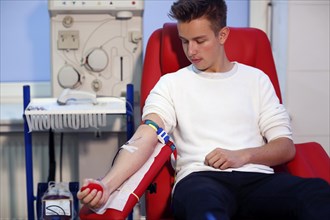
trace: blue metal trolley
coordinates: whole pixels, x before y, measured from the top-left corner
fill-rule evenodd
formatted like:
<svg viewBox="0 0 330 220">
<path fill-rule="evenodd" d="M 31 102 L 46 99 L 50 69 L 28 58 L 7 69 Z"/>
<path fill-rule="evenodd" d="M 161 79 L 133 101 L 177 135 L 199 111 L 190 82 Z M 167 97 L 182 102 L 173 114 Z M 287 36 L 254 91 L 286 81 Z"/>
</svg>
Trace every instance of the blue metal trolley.
<svg viewBox="0 0 330 220">
<path fill-rule="evenodd" d="M 31 101 L 30 90 L 30 86 L 26 85 L 23 88 L 23 110 L 24 128 L 25 150 L 26 172 L 26 180 L 27 198 L 28 220 L 35 220 L 34 212 L 35 208 L 34 203 L 37 198 L 34 194 L 33 177 L 32 141 L 32 134 L 31 134 L 25 112 Z M 127 130 L 126 128 L 127 139 L 131 138 L 134 132 L 134 88 L 132 84 L 128 84 L 126 88 L 126 110 L 124 113 L 120 112 L 116 113 L 115 111 L 110 114 L 126 114 L 126 122 Z M 76 204 L 76 209 L 78 209 L 78 204 Z M 133 218 L 129 215 L 129 219 Z"/>
</svg>

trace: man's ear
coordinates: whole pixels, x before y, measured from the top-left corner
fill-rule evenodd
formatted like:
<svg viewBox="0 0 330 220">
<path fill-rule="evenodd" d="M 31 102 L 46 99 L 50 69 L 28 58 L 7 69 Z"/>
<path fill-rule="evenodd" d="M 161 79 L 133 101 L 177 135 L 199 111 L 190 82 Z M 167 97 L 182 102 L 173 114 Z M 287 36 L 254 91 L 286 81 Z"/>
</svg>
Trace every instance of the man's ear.
<svg viewBox="0 0 330 220">
<path fill-rule="evenodd" d="M 226 41 L 229 35 L 230 31 L 229 27 L 225 26 L 227 27 L 223 27 L 219 32 L 219 42 L 222 44 L 224 44 Z"/>
</svg>

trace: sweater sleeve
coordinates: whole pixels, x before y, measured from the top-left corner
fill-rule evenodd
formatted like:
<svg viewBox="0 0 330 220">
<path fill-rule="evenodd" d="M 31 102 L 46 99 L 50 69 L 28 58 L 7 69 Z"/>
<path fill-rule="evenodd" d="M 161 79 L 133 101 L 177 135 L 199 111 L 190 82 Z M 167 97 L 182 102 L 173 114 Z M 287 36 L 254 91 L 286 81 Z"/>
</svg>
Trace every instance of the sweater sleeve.
<svg viewBox="0 0 330 220">
<path fill-rule="evenodd" d="M 168 78 L 170 74 L 161 77 L 160 79 L 155 86 L 151 91 L 146 100 L 145 105 L 143 108 L 142 120 L 143 119 L 149 114 L 154 113 L 158 115 L 163 121 L 165 125 L 165 128 L 164 128 L 166 132 L 171 132 L 176 125 L 176 116 L 172 98 L 171 97 L 171 88 L 170 90 L 171 85 L 168 79 L 167 81 L 167 77 Z"/>
<path fill-rule="evenodd" d="M 282 137 L 286 137 L 292 139 L 292 134 L 289 116 L 285 108 L 279 101 L 278 97 L 277 97 L 273 86 L 270 80 L 266 74 L 262 74 L 260 78 L 259 84 L 260 110 L 259 125 L 261 132 L 262 136 L 263 136 L 269 141 Z"/>
</svg>

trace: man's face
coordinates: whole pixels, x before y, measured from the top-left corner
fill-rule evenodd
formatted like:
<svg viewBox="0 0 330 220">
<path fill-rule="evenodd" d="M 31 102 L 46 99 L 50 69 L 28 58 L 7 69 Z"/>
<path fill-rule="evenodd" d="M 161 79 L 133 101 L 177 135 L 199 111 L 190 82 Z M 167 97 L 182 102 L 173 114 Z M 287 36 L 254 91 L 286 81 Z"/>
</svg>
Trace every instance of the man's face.
<svg viewBox="0 0 330 220">
<path fill-rule="evenodd" d="M 215 34 L 211 28 L 210 23 L 207 19 L 203 18 L 199 18 L 189 22 L 178 22 L 178 28 L 179 36 L 182 41 L 183 49 L 187 57 L 192 64 L 198 69 L 202 71 L 209 72 L 219 72 L 221 69 L 221 61 L 224 55 L 223 46 L 219 37 L 215 35 Z"/>
</svg>

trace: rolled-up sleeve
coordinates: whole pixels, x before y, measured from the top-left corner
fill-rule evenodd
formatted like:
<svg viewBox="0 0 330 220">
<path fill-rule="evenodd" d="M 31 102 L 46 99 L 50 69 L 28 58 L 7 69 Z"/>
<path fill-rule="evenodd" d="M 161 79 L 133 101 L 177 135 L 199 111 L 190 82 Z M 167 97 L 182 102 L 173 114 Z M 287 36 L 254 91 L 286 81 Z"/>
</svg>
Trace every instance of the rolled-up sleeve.
<svg viewBox="0 0 330 220">
<path fill-rule="evenodd" d="M 160 79 L 155 86 L 151 91 L 146 100 L 145 105 L 143 108 L 142 120 L 143 119 L 149 114 L 154 113 L 158 115 L 163 121 L 165 125 L 165 128 L 164 128 L 166 132 L 171 132 L 176 125 L 176 117 L 172 96 L 171 91 L 171 86 L 170 81 L 167 79 L 170 75 L 166 75 L 160 78 Z"/>
<path fill-rule="evenodd" d="M 289 116 L 285 108 L 279 101 L 278 97 L 277 97 L 273 86 L 268 76 L 265 75 L 260 78 L 259 84 L 260 90 L 260 106 L 259 125 L 261 132 L 262 136 L 263 136 L 269 141 L 282 137 L 286 137 L 292 139 L 292 131 Z"/>
</svg>

